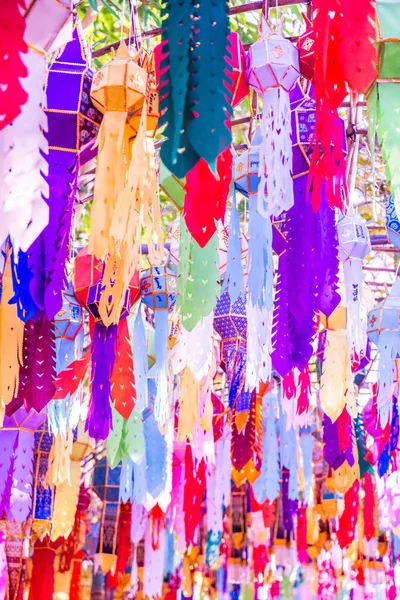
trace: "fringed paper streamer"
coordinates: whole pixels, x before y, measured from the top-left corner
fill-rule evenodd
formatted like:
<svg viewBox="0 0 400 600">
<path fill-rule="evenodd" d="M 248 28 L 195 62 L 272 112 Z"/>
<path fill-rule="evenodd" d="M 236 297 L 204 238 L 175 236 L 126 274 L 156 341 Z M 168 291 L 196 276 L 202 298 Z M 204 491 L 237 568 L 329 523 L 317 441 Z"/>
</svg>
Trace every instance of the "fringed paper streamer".
<svg viewBox="0 0 400 600">
<path fill-rule="evenodd" d="M 343 204 L 342 194 L 345 190 L 346 182 L 346 166 L 343 151 L 345 144 L 344 128 L 338 114 L 337 110 L 346 94 L 346 87 L 337 58 L 340 34 L 340 13 L 339 6 L 330 13 L 332 6 L 327 4 L 322 0 L 317 0 L 315 7 L 316 11 L 313 23 L 315 34 L 315 70 L 314 79 L 316 103 L 316 122 L 310 168 L 309 179 L 311 191 L 311 202 L 315 211 L 319 210 L 321 194 L 325 190 L 328 206 L 342 208 Z M 329 24 L 329 35 L 327 35 L 327 24 Z"/>
<path fill-rule="evenodd" d="M 216 5 L 208 2 L 201 6 L 194 7 L 189 0 L 178 6 L 173 0 L 166 4 L 162 12 L 163 26 L 163 41 L 166 40 L 161 63 L 160 82 L 160 127 L 167 123 L 166 134 L 167 140 L 162 148 L 161 155 L 164 165 L 179 178 L 185 176 L 201 157 L 211 166 L 217 158 L 231 143 L 231 133 L 226 124 L 226 119 L 231 113 L 230 100 L 226 85 L 227 77 L 231 77 L 232 68 L 227 62 L 229 28 L 227 2 Z M 193 37 L 192 23 L 194 17 L 200 24 Z M 190 69 L 189 50 L 196 67 L 195 71 Z M 210 61 L 214 64 L 214 69 L 209 69 Z M 196 105 L 196 113 L 191 109 Z M 213 110 L 209 111 L 212 103 Z M 210 39 L 213 43 L 207 44 Z"/>
<path fill-rule="evenodd" d="M 191 235 L 200 247 L 204 248 L 209 242 L 217 230 L 217 221 L 224 221 L 227 199 L 230 187 L 233 160 L 231 148 L 229 147 L 216 158 L 216 175 L 205 160 L 201 159 L 187 174 L 186 178 L 184 207 L 183 212 L 186 225 Z M 207 196 L 204 195 L 204 190 L 207 190 Z"/>
<path fill-rule="evenodd" d="M 178 442 L 183 442 L 188 439 L 192 440 L 196 421 L 199 420 L 200 383 L 188 367 L 186 367 L 179 377 L 179 411 L 177 437 L 176 438 Z"/>
<path fill-rule="evenodd" d="M 165 529 L 163 528 L 159 536 L 157 549 L 153 547 L 152 538 L 151 523 L 150 518 L 147 521 L 144 542 L 144 569 L 143 590 L 143 594 L 150 598 L 161 597 L 162 593 L 164 571 L 165 549 Z"/>
<path fill-rule="evenodd" d="M 346 330 L 327 330 L 327 341 L 325 349 L 320 396 L 321 405 L 324 412 L 334 422 L 342 412 L 346 403 L 346 395 L 349 385 L 349 356 L 346 339 Z"/>
<path fill-rule="evenodd" d="M 329 466 L 336 470 L 346 461 L 352 466 L 354 463 L 354 458 L 352 450 L 352 428 L 351 419 L 346 409 L 344 409 L 340 416 L 333 422 L 325 413 L 324 418 L 324 432 L 323 436 L 324 446 L 324 457 Z"/>
<path fill-rule="evenodd" d="M 296 512 L 297 506 L 297 501 L 291 500 L 289 496 L 290 484 L 290 473 L 288 469 L 282 467 L 282 472 L 281 495 L 280 499 L 281 501 L 281 523 L 284 530 L 290 532 L 294 529 L 294 523 L 293 518 Z M 278 529 L 279 531 L 279 524 Z"/>
<path fill-rule="evenodd" d="M 337 596 L 337 588 L 336 577 L 332 562 L 329 556 L 323 555 L 318 562 L 318 589 L 317 593 L 319 598 L 324 598 L 324 600 L 335 600 Z"/>
<path fill-rule="evenodd" d="M 132 338 L 135 380 L 137 397 L 135 407 L 136 412 L 141 413 L 148 405 L 148 385 L 147 381 L 148 373 L 148 362 L 147 353 L 146 334 L 143 320 L 141 304 L 139 305 L 136 317 L 135 318 Z"/>
<path fill-rule="evenodd" d="M 194 545 L 194 539 L 195 531 L 200 522 L 201 516 L 201 503 L 206 487 L 206 473 L 204 459 L 197 466 L 193 459 L 191 447 L 189 445 L 186 447 L 185 462 L 185 474 L 186 478 L 184 490 L 184 512 L 185 532 L 186 546 Z"/>
<path fill-rule="evenodd" d="M 110 468 L 105 458 L 97 462 L 94 469 L 93 484 L 93 488 L 102 502 L 100 522 L 100 534 L 97 549 L 94 558 L 94 567 L 96 572 L 99 566 L 104 575 L 110 571 L 114 572 L 116 567 L 117 537 L 118 523 L 120 507 L 119 498 L 119 489 L 121 470 L 120 464 L 114 469 Z"/>
<path fill-rule="evenodd" d="M 6 598 L 7 584 L 7 561 L 5 547 L 5 534 L 2 530 L 0 533 L 0 596 L 1 600 L 3 600 Z"/>
<path fill-rule="evenodd" d="M 304 495 L 303 500 L 306 505 L 313 508 L 314 504 L 313 471 L 312 466 L 312 458 L 313 438 L 310 431 L 306 429 L 302 429 L 300 433 L 300 442 L 302 457 L 302 466 L 304 481 Z"/>
<path fill-rule="evenodd" d="M 377 536 L 377 516 L 376 493 L 374 485 L 374 478 L 372 473 L 368 472 L 364 476 L 363 482 L 364 498 L 364 533 L 366 540 L 370 541 L 372 538 Z"/>
<path fill-rule="evenodd" d="M 0 101 L 3 112 L 0 127 L 1 130 L 17 118 L 21 111 L 21 107 L 26 103 L 28 97 L 23 84 L 20 80 L 26 78 L 28 73 L 21 55 L 26 53 L 28 49 L 24 39 L 25 28 L 26 26 L 23 11 L 25 4 L 22 0 L 10 4 L 5 0 L 3 0 L 0 6 L 0 10 L 3 16 L 2 28 L 3 34 L 0 46 L 0 55 L 3 65 L 1 83 Z"/>
<path fill-rule="evenodd" d="M 126 318 L 121 320 L 118 325 L 115 360 L 110 381 L 111 391 L 111 399 L 117 412 L 125 419 L 129 418 L 135 406 L 135 379 L 133 369 L 133 360 L 130 337 Z"/>
<path fill-rule="evenodd" d="M 165 437 L 160 432 L 153 412 L 147 411 L 143 416 L 144 427 L 146 466 L 146 484 L 148 494 L 155 500 L 161 493 L 165 487 L 167 475 L 166 471 L 167 457 L 167 449 Z"/>
<path fill-rule="evenodd" d="M 281 409 L 280 414 L 279 424 L 280 440 L 280 459 L 281 467 L 287 469 L 289 473 L 288 484 L 288 500 L 299 500 L 297 472 L 298 467 L 297 452 L 297 428 L 287 426 L 286 417 L 285 413 Z"/>
<path fill-rule="evenodd" d="M 254 390 L 251 395 L 249 417 L 244 427 L 239 431 L 235 418 L 232 419 L 231 426 L 231 448 L 232 478 L 238 488 L 242 484 L 247 480 L 251 484 L 259 477 L 261 467 L 260 450 L 260 446 L 262 430 L 262 396 Z M 235 410 L 232 415 L 235 417 Z"/>
<path fill-rule="evenodd" d="M 373 474 L 373 468 L 371 464 L 367 459 L 367 454 L 368 452 L 366 442 L 366 432 L 364 427 L 364 423 L 363 414 L 359 412 L 355 420 L 355 432 L 357 441 L 358 457 L 360 469 L 360 477 L 362 478 L 368 473 Z"/>
<path fill-rule="evenodd" d="M 291 177 L 292 169 L 292 155 L 290 146 L 291 126 L 289 94 L 281 87 L 266 91 L 263 95 L 263 109 L 261 127 L 263 142 L 260 147 L 260 158 L 259 175 L 261 179 L 259 186 L 260 192 L 257 199 L 257 208 L 259 213 L 264 216 L 272 214 L 278 216 L 284 211 L 289 210 L 293 205 L 293 186 Z M 268 200 L 263 199 L 265 183 L 268 191 Z"/>
<path fill-rule="evenodd" d="M 110 397 L 111 393 L 110 384 L 111 376 L 114 368 L 118 330 L 117 325 L 112 325 L 107 328 L 98 322 L 95 323 L 92 344 L 92 351 L 91 394 L 89 404 L 89 410 L 86 422 L 85 430 L 89 433 L 90 437 L 97 439 L 106 439 L 109 432 L 112 426 L 112 418 L 110 402 Z"/>
<path fill-rule="evenodd" d="M 127 177 L 127 185 L 119 194 L 113 215 L 110 230 L 111 255 L 106 261 L 104 276 L 105 290 L 101 298 L 99 308 L 100 314 L 104 323 L 109 324 L 118 320 L 122 310 L 126 291 L 135 271 L 140 268 L 141 236 L 143 227 L 148 248 L 148 259 L 153 268 L 161 264 L 164 252 L 160 210 L 157 187 L 154 140 L 144 135 L 145 115 L 146 102 L 143 109 L 140 129 L 134 140 L 131 150 L 131 160 Z M 156 235 L 157 243 L 153 242 Z"/>
<path fill-rule="evenodd" d="M 133 553 L 131 575 L 130 583 L 133 588 L 137 590 L 138 582 L 137 548 L 144 535 L 147 522 L 147 513 L 141 504 L 132 503 L 131 514 L 131 541 L 133 545 Z"/>
<path fill-rule="evenodd" d="M 0 311 L 0 350 L 1 354 L 0 371 L 0 419 L 1 423 L 4 413 L 4 407 L 10 403 L 17 394 L 20 383 L 20 367 L 23 361 L 23 350 L 24 328 L 23 322 L 17 316 L 16 304 L 9 304 L 13 297 L 13 286 L 11 268 L 11 257 L 9 249 L 6 253 L 6 261 L 2 277 Z"/>
<path fill-rule="evenodd" d="M 360 482 L 356 481 L 346 493 L 344 497 L 344 502 L 345 508 L 339 520 L 339 527 L 337 533 L 339 544 L 342 549 L 348 547 L 353 540 L 355 535 L 355 526 L 357 521 L 358 511 Z"/>
<path fill-rule="evenodd" d="M 38 596 L 44 600 L 52 600 L 54 591 L 54 572 L 55 548 L 51 546 L 50 541 L 47 537 L 44 541 L 38 540 L 36 541 L 34 546 L 32 575 L 30 583 L 30 587 L 29 600 L 33 600 Z M 47 576 L 43 576 L 44 572 Z"/>
<path fill-rule="evenodd" d="M 172 489 L 170 511 L 171 519 L 170 526 L 177 539 L 177 550 L 184 553 L 185 547 L 184 523 L 180 516 L 183 512 L 183 511 L 185 476 L 185 450 L 186 446 L 180 446 L 175 442 L 173 453 L 172 480 Z"/>
<path fill-rule="evenodd" d="M 338 242 L 337 229 L 335 223 L 335 211 L 329 204 L 323 189 L 321 194 L 319 210 L 316 216 L 317 226 L 316 234 L 318 237 L 318 243 L 317 248 L 312 258 L 318 281 L 318 307 L 321 312 L 329 317 L 340 302 L 340 296 L 338 292 L 339 272 Z"/>
<path fill-rule="evenodd" d="M 35 317 L 38 308 L 33 299 L 30 289 L 30 283 L 33 276 L 32 269 L 28 264 L 28 254 L 20 251 L 16 260 L 13 251 L 11 255 L 13 284 L 14 295 L 11 303 L 16 305 L 18 316 L 21 321 L 25 322 Z"/>
<path fill-rule="evenodd" d="M 51 540 L 55 541 L 60 537 L 67 538 L 73 529 L 79 494 L 80 480 L 81 472 L 80 463 L 76 461 L 71 461 L 69 479 L 57 486 L 55 496 L 52 523 Z"/>
<path fill-rule="evenodd" d="M 20 372 L 20 377 L 17 400 L 17 405 L 21 407 L 24 402 L 26 406 L 34 408 L 38 412 L 42 411 L 54 396 L 55 389 L 54 382 L 56 371 L 56 348 L 54 322 L 49 320 L 44 315 L 35 321 L 29 321 L 25 324 L 24 331 L 23 354 L 23 366 Z"/>
<path fill-rule="evenodd" d="M 75 394 L 79 386 L 83 381 L 89 366 L 91 357 L 90 352 L 86 352 L 81 358 L 71 362 L 67 368 L 57 374 L 55 381 L 56 390 L 53 399 L 56 400 L 61 400 L 67 396 L 71 396 Z"/>
<path fill-rule="evenodd" d="M 241 247 L 241 235 L 240 224 L 236 201 L 236 190 L 234 189 L 231 206 L 231 217 L 229 231 L 229 237 L 227 255 L 227 263 L 225 277 L 222 291 L 227 290 L 232 301 L 235 302 L 240 295 L 244 298 L 244 276 L 242 264 Z"/>
<path fill-rule="evenodd" d="M 23 59 L 28 73 L 24 86 L 28 98 L 21 111 L 12 124 L 7 125 L 0 133 L 2 176 L 2 200 L 0 204 L 1 228 L 0 246 L 9 234 L 16 255 L 20 248 L 26 252 L 48 223 L 49 211 L 46 201 L 49 196 L 49 185 L 46 179 L 48 168 L 46 158 L 48 146 L 45 134 L 47 130 L 47 118 L 43 111 L 45 104 L 44 86 L 46 71 L 46 62 L 44 56 L 30 48 Z"/>
<path fill-rule="evenodd" d="M 122 583 L 125 572 L 128 566 L 131 550 L 131 542 L 130 535 L 132 510 L 131 509 L 131 502 L 121 503 L 118 526 L 118 541 L 117 560 L 115 573 L 108 572 L 107 577 L 107 589 L 115 589 Z"/>
<path fill-rule="evenodd" d="M 30 535 L 30 528 L 25 523 L 21 524 L 11 521 L 6 521 L 6 542 L 5 546 L 7 562 L 8 580 L 7 592 L 9 600 L 23 600 L 25 585 L 26 563 L 24 541 L 26 537 Z"/>
<path fill-rule="evenodd" d="M 359 94 L 363 94 L 367 90 L 378 74 L 376 66 L 378 62 L 377 49 L 373 42 L 375 38 L 375 0 L 364 0 L 357 8 L 343 0 L 339 0 L 338 5 L 342 6 L 340 26 L 340 41 L 338 51 L 338 62 L 344 78 L 351 89 Z"/>
<path fill-rule="evenodd" d="M 263 419 L 262 458 L 260 474 L 253 484 L 252 487 L 255 498 L 259 504 L 263 504 L 267 500 L 274 501 L 278 496 L 280 489 L 280 485 L 279 481 L 280 477 L 279 461 L 278 438 L 276 430 L 275 418 L 277 406 L 277 389 L 275 388 L 264 396 L 262 403 L 262 411 Z"/>
<path fill-rule="evenodd" d="M 154 412 L 156 421 L 165 426 L 169 416 L 168 378 L 167 370 L 168 366 L 168 309 L 166 310 L 155 310 L 155 356 L 156 362 L 155 367 L 157 374 L 157 393 L 154 405 Z"/>
<path fill-rule="evenodd" d="M 249 204 L 249 267 L 248 286 L 249 292 L 247 300 L 248 333 L 249 339 L 247 347 L 246 382 L 247 389 L 252 389 L 260 380 L 264 382 L 270 377 L 271 371 L 270 355 L 271 351 L 271 320 L 273 285 L 272 227 L 271 221 L 268 213 L 260 209 L 258 200 L 264 201 L 264 190 L 260 182 L 257 203 L 253 200 Z"/>
<path fill-rule="evenodd" d="M 183 217 L 180 219 L 180 236 L 177 291 L 177 308 L 180 312 L 183 326 L 189 331 L 193 331 L 194 327 L 214 309 L 219 291 L 219 270 L 217 265 L 218 255 L 218 235 L 215 233 L 204 247 L 200 247 L 196 241 L 192 239 Z"/>
<path fill-rule="evenodd" d="M 144 446 L 143 425 L 141 415 L 133 411 L 126 421 L 112 406 L 112 414 L 113 428 L 109 433 L 106 444 L 107 450 L 107 457 L 113 469 L 121 460 L 124 465 L 129 457 L 136 465 L 140 463 L 144 455 L 145 450 Z"/>
</svg>

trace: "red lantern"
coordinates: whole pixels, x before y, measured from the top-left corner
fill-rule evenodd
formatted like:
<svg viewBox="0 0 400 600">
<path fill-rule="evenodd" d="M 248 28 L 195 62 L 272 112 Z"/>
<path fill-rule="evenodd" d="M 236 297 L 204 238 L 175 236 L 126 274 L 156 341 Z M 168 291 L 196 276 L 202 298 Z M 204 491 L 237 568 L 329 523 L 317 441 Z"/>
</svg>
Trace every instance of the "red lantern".
<svg viewBox="0 0 400 600">
<path fill-rule="evenodd" d="M 102 294 L 103 288 L 102 276 L 104 271 L 104 263 L 93 255 L 88 253 L 87 247 L 78 253 L 75 259 L 75 295 L 81 304 L 85 307 L 96 322 L 100 322 L 99 305 Z M 125 297 L 123 308 L 120 318 L 124 318 L 128 316 L 131 308 L 140 298 L 140 290 L 139 273 L 135 272 L 132 278 Z"/>
<path fill-rule="evenodd" d="M 299 57 L 300 73 L 307 79 L 312 81 L 314 76 L 315 54 L 315 33 L 311 21 L 303 13 L 303 18 L 306 25 L 306 29 L 304 33 L 299 36 L 297 44 L 299 51 Z"/>
</svg>

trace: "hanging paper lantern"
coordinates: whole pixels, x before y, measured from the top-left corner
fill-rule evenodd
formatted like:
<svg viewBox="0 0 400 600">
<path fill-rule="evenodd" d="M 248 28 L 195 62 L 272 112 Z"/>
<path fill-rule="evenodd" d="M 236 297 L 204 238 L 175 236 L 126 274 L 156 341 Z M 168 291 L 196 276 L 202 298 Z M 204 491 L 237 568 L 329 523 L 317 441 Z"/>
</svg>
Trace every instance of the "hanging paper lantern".
<svg viewBox="0 0 400 600">
<path fill-rule="evenodd" d="M 234 180 L 235 188 L 247 197 L 257 194 L 257 192 L 260 180 L 259 171 L 259 161 L 260 151 L 259 147 L 262 142 L 262 137 L 261 130 L 258 126 L 250 142 L 250 148 L 235 158 L 234 165 Z"/>
<path fill-rule="evenodd" d="M 347 321 L 348 339 L 351 351 L 354 349 L 358 353 L 365 349 L 366 343 L 366 331 L 362 332 L 361 307 L 363 301 L 362 272 L 362 260 L 371 252 L 371 246 L 368 229 L 366 223 L 355 211 L 350 204 L 346 214 L 341 217 L 337 224 L 339 244 L 339 257 L 343 264 L 346 286 L 347 308 Z"/>
<path fill-rule="evenodd" d="M 400 321 L 400 280 L 396 278 L 389 295 L 368 313 L 368 318 L 367 333 L 369 337 L 378 347 L 379 352 L 378 375 L 378 380 L 379 384 L 377 401 L 379 418 L 383 428 L 390 419 L 394 386 L 397 380 L 396 373 L 395 359 L 400 355 L 400 342 L 398 334 L 398 325 Z"/>
<path fill-rule="evenodd" d="M 83 318 L 81 305 L 76 298 L 71 283 L 67 290 L 63 291 L 63 307 L 55 317 L 55 335 L 70 341 L 74 341 L 83 328 Z"/>
<path fill-rule="evenodd" d="M 24 6 L 25 27 L 24 40 L 29 48 L 24 62 L 28 72 L 23 85 L 28 97 L 20 114 L 0 132 L 0 151 L 2 171 L 3 191 L 0 206 L 0 247 L 9 234 L 15 253 L 21 249 L 26 252 L 49 222 L 49 210 L 47 202 L 49 195 L 49 183 L 46 177 L 48 169 L 46 158 L 48 151 L 48 145 L 45 135 L 47 128 L 47 119 L 43 112 L 46 101 L 44 87 L 46 76 L 46 53 L 55 51 L 71 39 L 72 29 L 72 0 L 33 0 L 28 8 Z M 9 7 L 4 9 L 9 14 Z"/>
<path fill-rule="evenodd" d="M 300 35 L 297 42 L 297 46 L 299 50 L 299 60 L 300 72 L 302 76 L 311 81 L 312 81 L 314 76 L 315 54 L 315 32 L 311 22 L 303 12 L 302 16 L 306 26 L 305 32 Z"/>
<path fill-rule="evenodd" d="M 290 117 L 289 93 L 295 84 L 299 76 L 299 65 L 298 50 L 290 41 L 282 37 L 282 22 L 274 32 L 262 15 L 259 31 L 260 39 L 251 45 L 247 58 L 247 76 L 249 83 L 263 98 L 263 114 L 261 127 L 262 141 L 260 148 L 260 161 L 259 172 L 261 176 L 257 206 L 260 214 L 273 214 L 277 216 L 284 210 L 288 210 L 293 204 L 293 192 L 291 176 L 292 162 L 290 147 L 290 134 L 291 130 Z M 268 192 L 268 207 L 265 203 L 264 191 L 266 183 Z"/>
<path fill-rule="evenodd" d="M 140 283 L 141 298 L 144 304 L 150 307 L 154 310 L 155 318 L 155 366 L 157 381 L 157 394 L 155 402 L 154 409 L 156 420 L 165 424 L 168 417 L 168 398 L 167 375 L 168 351 L 168 311 L 174 305 L 176 297 L 176 275 L 163 265 L 159 267 L 153 266 L 143 274 Z"/>
<path fill-rule="evenodd" d="M 103 439 L 107 437 L 112 418 L 110 403 L 110 398 L 114 400 L 116 410 L 127 419 L 134 407 L 134 383 L 132 353 L 126 318 L 129 314 L 132 306 L 139 299 L 139 276 L 136 271 L 125 294 L 118 325 L 111 325 L 105 328 L 100 315 L 100 308 L 103 301 L 105 292 L 102 279 L 104 271 L 104 264 L 89 253 L 86 247 L 77 256 L 75 260 L 75 277 L 74 284 L 76 296 L 80 302 L 88 311 L 93 321 L 91 353 L 92 363 L 91 388 L 91 397 L 88 418 L 86 424 L 90 436 L 94 438 Z M 125 388 L 129 381 L 129 387 Z"/>
<path fill-rule="evenodd" d="M 394 200 L 393 196 L 388 196 L 386 203 L 386 229 L 389 240 L 393 245 L 400 249 L 400 222 L 398 217 Z"/>
<path fill-rule="evenodd" d="M 239 297 L 234 303 L 231 302 L 228 292 L 223 292 L 220 297 L 217 303 L 214 315 L 214 328 L 221 337 L 221 363 L 227 375 L 227 382 L 229 393 L 229 404 L 230 408 L 235 407 L 236 412 L 241 412 L 248 411 L 250 407 L 250 403 L 251 391 L 245 390 L 247 341 L 247 329 L 246 306 L 243 298 Z"/>
<path fill-rule="evenodd" d="M 29 286 L 34 302 L 40 310 L 46 310 L 47 317 L 52 319 L 62 306 L 61 293 L 66 284 L 66 265 L 70 252 L 70 240 L 75 198 L 77 194 L 79 168 L 85 160 L 86 149 L 97 135 L 102 116 L 94 107 L 89 96 L 92 77 L 92 72 L 88 67 L 83 55 L 80 41 L 75 30 L 73 40 L 66 45 L 62 53 L 50 66 L 47 74 L 45 111 L 48 121 L 48 135 L 49 150 L 48 159 L 49 167 L 48 180 L 50 185 L 48 202 L 49 208 L 49 223 L 30 249 L 28 255 L 28 263 L 33 274 Z"/>
<path fill-rule="evenodd" d="M 121 463 L 111 470 L 106 458 L 104 458 L 97 462 L 94 469 L 93 488 L 99 498 L 102 502 L 101 517 L 100 516 L 101 530 L 100 537 L 94 558 L 95 564 L 95 572 L 99 567 L 104 575 L 110 571 L 115 572 L 117 557 L 117 544 L 118 524 L 120 509 L 119 493 L 121 472 L 122 467 Z"/>
<path fill-rule="evenodd" d="M 85 248 L 78 253 L 75 259 L 75 273 L 74 288 L 76 297 L 82 305 L 86 307 L 90 314 L 96 322 L 101 322 L 99 307 L 103 296 L 103 286 L 102 277 L 104 270 L 104 263 L 87 252 L 89 248 Z M 140 294 L 139 275 L 136 271 L 125 294 L 120 318 L 124 318 L 128 316 L 132 306 L 138 301 Z"/>
</svg>

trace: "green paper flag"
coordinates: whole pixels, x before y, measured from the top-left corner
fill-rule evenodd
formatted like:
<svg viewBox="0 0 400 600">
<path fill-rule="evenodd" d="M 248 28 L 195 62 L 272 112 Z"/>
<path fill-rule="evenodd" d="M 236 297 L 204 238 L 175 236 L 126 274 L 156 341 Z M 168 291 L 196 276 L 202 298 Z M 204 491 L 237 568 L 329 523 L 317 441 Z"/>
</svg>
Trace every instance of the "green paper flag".
<svg viewBox="0 0 400 600">
<path fill-rule="evenodd" d="M 220 291 L 218 260 L 218 250 L 219 240 L 216 232 L 206 246 L 202 249 L 191 236 L 187 228 L 183 216 L 180 220 L 180 239 L 177 290 L 177 308 L 181 314 L 183 326 L 189 331 L 193 330 L 195 326 L 215 308 L 217 297 Z"/>
</svg>

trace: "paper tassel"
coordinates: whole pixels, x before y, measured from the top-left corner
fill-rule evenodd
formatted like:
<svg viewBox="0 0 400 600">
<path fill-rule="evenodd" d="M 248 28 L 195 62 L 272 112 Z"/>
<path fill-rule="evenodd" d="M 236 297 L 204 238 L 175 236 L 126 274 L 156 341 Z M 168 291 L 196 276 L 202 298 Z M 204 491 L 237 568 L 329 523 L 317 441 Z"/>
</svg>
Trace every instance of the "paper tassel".
<svg viewBox="0 0 400 600">
<path fill-rule="evenodd" d="M 317 228 L 318 244 L 312 258 L 318 281 L 318 309 L 328 317 L 338 305 L 340 301 L 340 297 L 338 290 L 339 276 L 338 237 L 335 222 L 335 211 L 329 204 L 327 200 L 326 195 L 323 190 L 320 200 L 320 206 L 317 215 Z"/>
<path fill-rule="evenodd" d="M 2 202 L 0 206 L 1 221 L 0 232 L 0 247 L 9 234 L 15 253 L 21 249 L 26 252 L 48 223 L 49 211 L 46 200 L 49 196 L 49 186 L 46 178 L 48 171 L 46 158 L 48 147 L 45 135 L 47 128 L 47 118 L 43 110 L 45 103 L 45 95 L 44 88 L 46 65 L 44 56 L 30 49 L 23 59 L 29 75 L 23 84 L 29 98 L 14 121 L 0 132 L 2 155 Z"/>
<path fill-rule="evenodd" d="M 196 241 L 192 239 L 183 218 L 180 219 L 180 235 L 179 256 L 176 305 L 182 316 L 182 325 L 191 332 L 201 319 L 209 315 L 215 306 L 219 290 L 219 270 L 217 265 L 218 253 L 218 237 L 216 232 L 203 248 L 198 245 Z"/>
<path fill-rule="evenodd" d="M 117 333 L 117 325 L 112 325 L 107 328 L 100 323 L 96 323 L 94 329 L 92 344 L 92 362 L 91 385 L 91 395 L 89 405 L 89 410 L 86 422 L 85 431 L 88 431 L 90 437 L 97 439 L 106 439 L 112 424 L 112 419 L 110 403 L 110 381 L 114 366 L 116 349 Z"/>
<path fill-rule="evenodd" d="M 135 317 L 133 334 L 132 339 L 133 347 L 134 367 L 136 390 L 137 397 L 135 406 L 135 410 L 139 413 L 143 411 L 148 405 L 148 385 L 147 381 L 148 373 L 148 361 L 147 354 L 146 337 L 141 305 L 139 305 L 136 317 Z"/>
<path fill-rule="evenodd" d="M 260 180 L 257 198 L 257 211 L 264 217 L 271 215 L 279 216 L 282 212 L 290 209 L 293 205 L 292 161 L 291 142 L 291 118 L 289 98 L 289 93 L 280 86 L 269 90 L 263 94 L 263 112 L 261 126 L 263 141 L 260 147 L 260 155 L 259 172 Z M 265 188 L 266 183 L 268 197 L 264 197 Z"/>
</svg>

